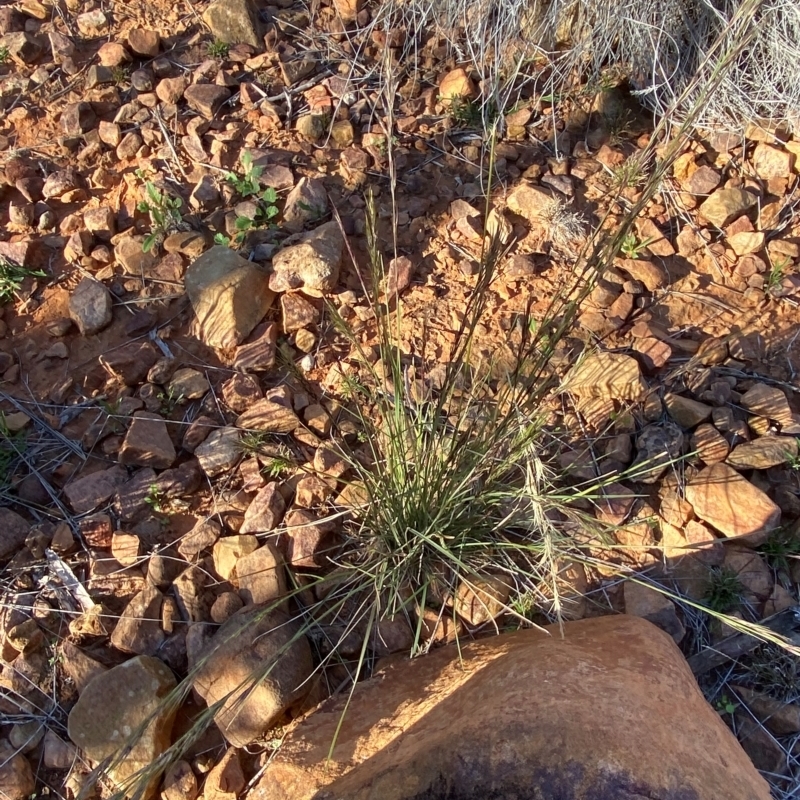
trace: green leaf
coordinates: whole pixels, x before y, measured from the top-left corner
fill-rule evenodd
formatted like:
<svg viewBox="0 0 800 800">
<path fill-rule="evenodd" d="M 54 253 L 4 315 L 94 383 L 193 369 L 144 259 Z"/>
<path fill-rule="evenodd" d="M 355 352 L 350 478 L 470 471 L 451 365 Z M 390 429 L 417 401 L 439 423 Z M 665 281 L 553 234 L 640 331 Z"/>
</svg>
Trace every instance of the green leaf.
<svg viewBox="0 0 800 800">
<path fill-rule="evenodd" d="M 144 213 L 148 213 L 150 209 L 149 204 L 145 201 L 140 201 L 136 207 L 138 211 Z"/>
<path fill-rule="evenodd" d="M 265 211 L 264 215 L 268 220 L 273 218 L 278 215 L 279 212 L 277 206 L 268 206 Z"/>
<path fill-rule="evenodd" d="M 253 221 L 246 217 L 241 216 L 236 218 L 235 225 L 236 229 L 240 231 L 246 231 L 250 229 L 253 225 Z"/>
<path fill-rule="evenodd" d="M 272 204 L 277 201 L 277 191 L 272 187 L 268 187 L 262 194 L 262 199 L 266 202 Z"/>
<path fill-rule="evenodd" d="M 245 169 L 245 170 L 249 170 L 252 163 L 253 159 L 252 155 L 250 151 L 245 151 L 241 157 L 241 162 Z"/>
<path fill-rule="evenodd" d="M 230 237 L 227 236 L 220 232 L 215 235 L 214 240 L 215 244 L 225 246 L 229 246 L 230 242 Z"/>
<path fill-rule="evenodd" d="M 142 252 L 146 253 L 151 251 L 156 241 L 156 235 L 152 233 L 145 237 L 142 244 Z"/>
</svg>

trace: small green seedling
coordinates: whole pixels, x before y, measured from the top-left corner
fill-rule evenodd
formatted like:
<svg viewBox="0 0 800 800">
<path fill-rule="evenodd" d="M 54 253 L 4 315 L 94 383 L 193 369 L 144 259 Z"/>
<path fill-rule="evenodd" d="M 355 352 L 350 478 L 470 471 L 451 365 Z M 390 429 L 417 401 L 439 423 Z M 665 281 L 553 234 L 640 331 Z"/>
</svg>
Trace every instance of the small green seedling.
<svg viewBox="0 0 800 800">
<path fill-rule="evenodd" d="M 786 275 L 786 271 L 791 262 L 787 257 L 783 259 L 779 259 L 773 262 L 769 271 L 767 274 L 764 286 L 764 290 L 766 294 L 771 294 L 773 289 L 778 288 Z"/>
<path fill-rule="evenodd" d="M 8 46 L 0 46 L 0 64 L 5 64 L 9 61 L 10 57 L 10 52 Z"/>
<path fill-rule="evenodd" d="M 643 251 L 653 240 L 651 236 L 644 240 L 639 242 L 636 236 L 633 232 L 629 232 L 623 239 L 620 250 L 626 258 L 637 260 Z"/>
<path fill-rule="evenodd" d="M 125 83 L 129 80 L 130 74 L 129 68 L 119 65 L 112 68 L 112 78 L 115 84 L 119 85 Z"/>
<path fill-rule="evenodd" d="M 738 704 L 729 698 L 727 695 L 723 694 L 715 703 L 715 708 L 719 713 L 732 715 L 738 706 Z"/>
<path fill-rule="evenodd" d="M 46 277 L 46 273 L 40 270 L 34 270 L 18 264 L 10 260 L 0 257 L 0 303 L 5 303 L 15 299 L 18 295 L 24 280 L 29 277 Z"/>
<path fill-rule="evenodd" d="M 180 211 L 182 200 L 178 197 L 172 197 L 161 191 L 150 181 L 145 181 L 146 199 L 141 201 L 137 205 L 137 210 L 149 215 L 151 223 L 151 232 L 145 238 L 142 244 L 142 252 L 149 252 L 171 231 L 181 224 L 182 218 Z M 143 173 L 139 169 L 136 174 L 143 179 Z"/>
<path fill-rule="evenodd" d="M 168 416 L 174 411 L 176 407 L 183 403 L 185 399 L 183 394 L 177 394 L 171 389 L 167 392 L 161 392 L 158 394 L 158 398 L 161 404 L 161 413 Z"/>
<path fill-rule="evenodd" d="M 242 198 L 246 198 L 253 195 L 257 195 L 261 192 L 260 177 L 263 172 L 263 167 L 259 165 L 254 165 L 252 155 L 249 151 L 245 151 L 241 158 L 245 173 L 241 176 L 234 172 L 230 171 L 225 174 L 225 180 L 231 184 Z"/>
<path fill-rule="evenodd" d="M 230 46 L 229 44 L 218 39 L 213 40 L 215 41 L 208 43 L 206 50 L 209 57 L 224 61 L 228 56 L 230 51 Z"/>
<path fill-rule="evenodd" d="M 144 501 L 155 513 L 162 514 L 166 513 L 165 505 L 166 501 L 162 494 L 159 490 L 157 484 L 153 483 L 149 487 L 146 495 Z"/>
</svg>

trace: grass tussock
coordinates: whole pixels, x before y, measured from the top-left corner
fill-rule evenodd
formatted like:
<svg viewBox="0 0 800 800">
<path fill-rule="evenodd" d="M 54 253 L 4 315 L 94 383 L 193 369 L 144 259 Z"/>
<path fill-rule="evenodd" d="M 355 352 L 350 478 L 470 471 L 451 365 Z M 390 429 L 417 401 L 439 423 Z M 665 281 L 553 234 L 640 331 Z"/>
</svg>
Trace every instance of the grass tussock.
<svg viewBox="0 0 800 800">
<path fill-rule="evenodd" d="M 292 570 L 289 596 L 258 612 L 256 622 L 286 603 L 297 630 L 275 656 L 227 697 L 202 712 L 188 731 L 159 758 L 113 796 L 137 793 L 197 741 L 225 702 L 235 710 L 253 687 L 266 678 L 297 637 L 308 637 L 316 650 L 312 682 L 328 680 L 327 691 L 346 690 L 370 672 L 373 660 L 400 642 L 410 655 L 421 654 L 436 641 L 438 628 L 469 634 L 477 628 L 498 629 L 503 625 L 569 619 L 573 595 L 586 589 L 574 575 L 602 564 L 608 575 L 610 562 L 597 556 L 614 550 L 613 527 L 599 524 L 592 510 L 611 482 L 644 476 L 649 466 L 576 484 L 565 481 L 557 462 L 559 435 L 548 425 L 547 406 L 563 389 L 555 356 L 596 282 L 623 246 L 638 215 L 658 191 L 693 126 L 697 124 L 751 42 L 754 13 L 763 4 L 746 0 L 660 122 L 642 157 L 649 168 L 642 174 L 638 197 L 611 231 L 602 219 L 576 252 L 572 280 L 558 290 L 545 314 L 535 319 L 529 308 L 508 339 L 510 358 L 480 359 L 476 340 L 488 310 L 490 289 L 507 246 L 499 234 L 486 236 L 473 289 L 446 356 L 435 361 L 425 352 L 407 352 L 402 347 L 403 298 L 380 296 L 387 275 L 376 226 L 377 212 L 368 196 L 367 235 L 370 265 L 361 280 L 374 312 L 377 359 L 330 308 L 339 335 L 350 343 L 355 368 L 344 374 L 342 415 L 333 423 L 334 447 L 349 468 L 349 484 L 329 520 L 340 524 L 340 537 L 326 554 L 324 569 Z M 798 654 L 787 638 L 756 624 L 725 614 L 735 587 L 720 584 L 717 597 L 706 603 L 690 602 L 646 581 L 688 608 L 724 621 L 729 627 Z M 180 707 L 209 654 L 195 664 L 166 702 Z M 389 7 L 419 27 L 412 4 Z M 255 440 L 243 443 L 247 453 L 261 454 L 266 442 Z M 619 579 L 644 580 L 625 567 L 617 567 Z M 395 196 L 396 176 L 388 153 L 391 196 Z M 488 52 L 474 50 L 470 56 L 489 65 Z M 486 218 L 492 210 L 491 196 L 486 197 Z M 95 772 L 98 777 L 113 764 L 104 764 Z"/>
</svg>

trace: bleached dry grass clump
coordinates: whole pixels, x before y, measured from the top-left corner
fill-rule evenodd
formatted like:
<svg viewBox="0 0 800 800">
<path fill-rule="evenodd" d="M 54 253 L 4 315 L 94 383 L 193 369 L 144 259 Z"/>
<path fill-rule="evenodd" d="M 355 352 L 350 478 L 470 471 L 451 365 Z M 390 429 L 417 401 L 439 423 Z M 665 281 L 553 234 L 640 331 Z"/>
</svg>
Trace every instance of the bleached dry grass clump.
<svg viewBox="0 0 800 800">
<path fill-rule="evenodd" d="M 718 71 L 720 50 L 714 50 L 714 43 L 722 38 L 739 39 L 746 28 L 754 34 L 743 56 L 728 68 L 719 88 L 707 101 L 696 125 L 740 130 L 747 122 L 760 118 L 800 126 L 800 4 L 792 0 L 669 0 L 659 3 L 648 0 L 390 0 L 380 5 L 371 24 L 375 29 L 403 27 L 408 33 L 401 63 L 414 64 L 423 33 L 434 32 L 446 39 L 457 61 L 471 65 L 482 78 L 486 107 L 507 108 L 522 84 L 537 77 L 545 77 L 551 94 L 560 95 L 580 81 L 600 87 L 610 67 L 626 76 L 641 102 L 659 114 L 665 114 L 698 73 L 710 78 Z M 693 106 L 692 98 L 684 99 L 685 110 Z"/>
</svg>

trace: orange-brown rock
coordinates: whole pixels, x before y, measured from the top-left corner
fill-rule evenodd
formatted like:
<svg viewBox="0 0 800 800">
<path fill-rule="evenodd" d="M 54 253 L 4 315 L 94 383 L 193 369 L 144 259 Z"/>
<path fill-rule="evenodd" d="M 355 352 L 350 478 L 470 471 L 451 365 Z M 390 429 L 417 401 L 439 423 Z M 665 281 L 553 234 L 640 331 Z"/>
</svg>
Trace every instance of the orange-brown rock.
<svg viewBox="0 0 800 800">
<path fill-rule="evenodd" d="M 304 800 L 312 798 L 404 800 L 412 798 L 562 798 L 566 800 L 619 800 L 643 796 L 663 800 L 769 800 L 769 790 L 734 738 L 702 696 L 685 661 L 670 637 L 645 620 L 621 615 L 565 624 L 563 638 L 555 626 L 548 633 L 531 630 L 480 640 L 457 648 L 449 645 L 413 661 L 397 656 L 388 659 L 374 678 L 358 685 L 345 713 L 348 695 L 326 701 L 289 734 L 246 800 Z"/>
</svg>

